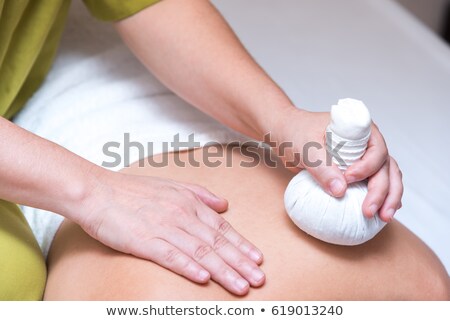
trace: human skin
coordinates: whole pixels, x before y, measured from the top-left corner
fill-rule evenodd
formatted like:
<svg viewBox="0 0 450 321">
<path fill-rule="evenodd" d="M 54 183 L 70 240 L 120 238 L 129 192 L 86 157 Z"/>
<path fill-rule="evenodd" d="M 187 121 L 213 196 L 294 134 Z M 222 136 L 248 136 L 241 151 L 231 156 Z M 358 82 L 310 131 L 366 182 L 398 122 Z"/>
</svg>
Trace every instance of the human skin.
<svg viewBox="0 0 450 321">
<path fill-rule="evenodd" d="M 243 295 L 251 288 L 264 284 L 265 278 L 258 266 L 263 260 L 261 251 L 249 242 L 236 242 L 243 236 L 236 231 L 221 238 L 219 227 L 225 219 L 217 213 L 227 210 L 227 199 L 213 194 L 201 187 L 150 176 L 143 178 L 109 172 L 48 141 L 19 128 L 7 120 L 0 118 L 0 137 L 8 137 L 0 140 L 0 198 L 13 202 L 58 213 L 78 224 L 92 237 L 113 249 L 155 262 L 195 282 L 204 283 L 212 279 L 234 294 Z M 269 132 L 278 146 L 284 142 L 293 142 L 293 147 L 282 158 L 288 162 L 295 153 L 301 152 L 304 145 L 311 142 L 322 142 L 325 128 L 329 121 L 328 113 L 313 113 L 297 109 L 285 94 L 250 56 L 217 10 L 207 0 L 165 0 L 115 24 L 120 35 L 143 64 L 173 91 L 196 107 L 230 127 L 257 140 L 262 140 Z M 344 175 L 334 166 L 325 166 L 326 154 L 324 148 L 311 152 L 312 161 L 321 160 L 322 166 L 310 167 L 301 159 L 292 170 L 308 169 L 327 192 L 335 196 L 342 196 L 349 182 L 369 178 L 369 192 L 363 206 L 364 215 L 371 217 L 378 209 L 383 220 L 390 221 L 401 203 L 403 189 L 400 171 L 396 163 L 389 155 L 382 136 L 374 124 L 369 147 L 361 162 L 355 163 Z M 197 243 L 207 246 L 219 238 L 228 246 L 198 261 L 189 245 Z M 176 254 L 176 260 L 168 262 L 164 257 L 168 252 Z M 164 242 L 153 240 L 163 235 L 172 235 Z M 219 272 L 227 268 L 227 278 Z"/>
<path fill-rule="evenodd" d="M 250 163 L 249 153 L 241 153 L 239 149 L 228 148 L 223 157 L 210 158 L 210 162 L 221 161 L 221 165 L 217 167 L 188 165 L 189 153 L 193 154 L 196 161 L 202 162 L 204 154 L 202 149 L 181 153 L 176 157 L 187 165 L 183 168 L 174 164 L 174 154 L 169 154 L 169 165 L 161 168 L 141 167 L 136 164 L 122 171 L 127 174 L 157 176 L 205 186 L 210 190 L 222 195 L 229 200 L 229 207 L 223 216 L 264 252 L 265 258 L 262 267 L 266 275 L 266 284 L 259 288 L 251 289 L 245 297 L 238 297 L 226 291 L 213 281 L 201 286 L 189 281 L 153 263 L 111 250 L 88 236 L 75 224 L 65 221 L 56 236 L 48 257 L 48 279 L 45 295 L 45 300 L 234 300 L 240 298 L 247 300 L 446 300 L 450 299 L 449 277 L 439 260 L 429 248 L 412 233 L 396 220 L 390 223 L 373 239 L 362 245 L 348 247 L 328 244 L 307 235 L 295 226 L 284 211 L 283 194 L 288 183 L 294 174 L 286 169 L 279 161 L 276 167 L 271 167 L 261 162 L 256 166 L 248 167 L 241 165 L 241 161 Z M 216 250 L 226 245 L 219 242 L 213 246 Z M 168 253 L 165 259 L 169 261 L 177 259 Z M 163 156 L 158 154 L 154 159 L 158 164 Z M 226 165 L 227 160 L 232 162 L 232 167 Z M 264 154 L 259 150 L 259 154 L 262 159 Z M 228 229 L 224 225 L 223 233 Z"/>
</svg>

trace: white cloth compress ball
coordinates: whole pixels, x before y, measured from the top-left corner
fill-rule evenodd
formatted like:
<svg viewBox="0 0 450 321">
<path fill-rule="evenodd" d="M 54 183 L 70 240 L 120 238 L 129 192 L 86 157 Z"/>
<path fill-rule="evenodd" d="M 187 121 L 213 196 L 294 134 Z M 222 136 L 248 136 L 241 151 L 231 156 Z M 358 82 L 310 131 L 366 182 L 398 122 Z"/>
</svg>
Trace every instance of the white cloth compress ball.
<svg viewBox="0 0 450 321">
<path fill-rule="evenodd" d="M 336 198 L 326 193 L 307 171 L 303 170 L 291 180 L 286 190 L 284 200 L 287 213 L 295 224 L 305 232 L 325 242 L 341 245 L 356 245 L 361 244 L 371 239 L 387 224 L 381 220 L 377 214 L 372 218 L 364 217 L 362 210 L 362 205 L 367 192 L 367 182 L 358 182 L 349 185 L 344 197 Z M 335 154 L 331 153 L 334 161 L 342 171 L 362 157 L 366 149 L 370 134 L 371 118 L 367 107 L 360 101 L 352 99 L 339 100 L 338 105 L 332 106 L 331 115 L 331 122 L 327 129 L 327 148 L 329 152 L 337 150 Z M 339 149 L 335 147 L 339 144 L 343 145 Z"/>
</svg>

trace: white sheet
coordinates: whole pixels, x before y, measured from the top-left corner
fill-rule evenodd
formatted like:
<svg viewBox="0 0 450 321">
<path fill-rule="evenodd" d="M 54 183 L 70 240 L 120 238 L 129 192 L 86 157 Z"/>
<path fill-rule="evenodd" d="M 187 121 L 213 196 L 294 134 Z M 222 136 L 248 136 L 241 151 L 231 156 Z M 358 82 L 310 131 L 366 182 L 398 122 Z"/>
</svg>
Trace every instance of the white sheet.
<svg viewBox="0 0 450 321">
<path fill-rule="evenodd" d="M 363 100 L 369 107 L 373 117 L 385 136 L 391 153 L 398 161 L 404 173 L 405 192 L 402 211 L 396 217 L 426 242 L 436 252 L 450 272 L 450 214 L 446 204 L 450 197 L 449 145 L 447 141 L 450 116 L 450 48 L 396 3 L 386 0 L 213 0 L 230 23 L 245 45 L 257 60 L 284 89 L 298 106 L 317 111 L 328 111 L 330 106 L 342 97 L 351 97 Z"/>
</svg>

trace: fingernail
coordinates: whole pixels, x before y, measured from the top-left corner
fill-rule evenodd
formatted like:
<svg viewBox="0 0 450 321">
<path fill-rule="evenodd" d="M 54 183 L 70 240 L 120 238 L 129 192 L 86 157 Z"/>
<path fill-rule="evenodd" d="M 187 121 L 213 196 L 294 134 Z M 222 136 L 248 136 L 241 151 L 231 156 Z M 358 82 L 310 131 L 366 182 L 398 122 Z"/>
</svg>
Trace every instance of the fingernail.
<svg viewBox="0 0 450 321">
<path fill-rule="evenodd" d="M 389 222 L 392 221 L 393 217 L 394 217 L 395 211 L 394 209 L 389 209 L 386 211 L 386 215 L 388 218 Z"/>
<path fill-rule="evenodd" d="M 235 282 L 235 284 L 239 290 L 244 290 L 249 287 L 249 283 L 245 280 L 242 278 L 237 278 Z"/>
<path fill-rule="evenodd" d="M 369 206 L 369 210 L 372 217 L 373 216 L 377 213 L 378 207 L 376 204 L 373 204 Z"/>
<path fill-rule="evenodd" d="M 200 280 L 204 281 L 208 279 L 209 279 L 210 275 L 209 274 L 206 270 L 200 270 L 200 273 L 199 271 L 198 275 L 200 279 Z"/>
<path fill-rule="evenodd" d="M 265 274 L 259 269 L 255 269 L 252 274 L 253 278 L 256 283 L 259 283 L 265 276 Z"/>
<path fill-rule="evenodd" d="M 344 187 L 343 183 L 339 180 L 338 179 L 334 179 L 330 184 L 330 191 L 333 197 L 334 196 L 340 195 Z"/>
<path fill-rule="evenodd" d="M 249 253 L 250 258 L 254 261 L 257 262 L 259 262 L 260 261 L 262 257 L 262 253 L 261 253 L 257 250 L 251 250 Z"/>
</svg>

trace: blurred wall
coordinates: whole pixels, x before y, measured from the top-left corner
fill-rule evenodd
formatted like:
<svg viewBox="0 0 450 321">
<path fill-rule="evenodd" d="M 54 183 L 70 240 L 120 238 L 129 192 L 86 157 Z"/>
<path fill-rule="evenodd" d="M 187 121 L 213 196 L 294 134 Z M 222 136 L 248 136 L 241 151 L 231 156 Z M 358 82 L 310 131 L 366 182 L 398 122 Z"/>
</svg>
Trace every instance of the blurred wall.
<svg viewBox="0 0 450 321">
<path fill-rule="evenodd" d="M 440 34 L 443 32 L 445 21 L 447 8 L 450 4 L 450 0 L 395 0 L 403 5 L 433 30 Z"/>
</svg>

